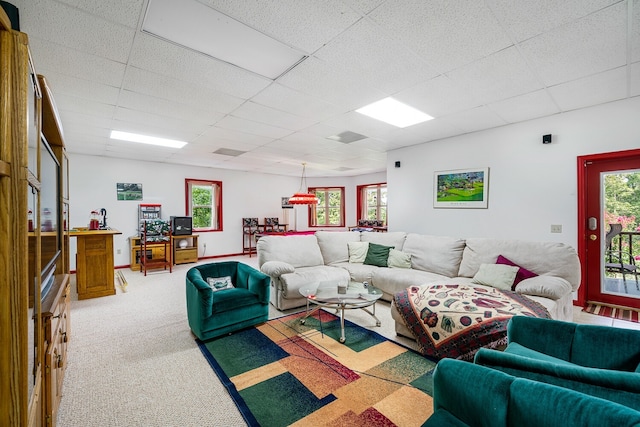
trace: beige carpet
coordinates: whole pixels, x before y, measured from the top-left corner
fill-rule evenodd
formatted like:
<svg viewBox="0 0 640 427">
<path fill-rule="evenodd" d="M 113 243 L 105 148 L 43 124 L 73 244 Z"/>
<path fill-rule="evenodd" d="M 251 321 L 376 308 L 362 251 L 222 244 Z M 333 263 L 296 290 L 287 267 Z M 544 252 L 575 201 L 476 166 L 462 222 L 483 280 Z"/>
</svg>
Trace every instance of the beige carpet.
<svg viewBox="0 0 640 427">
<path fill-rule="evenodd" d="M 227 392 L 217 378 L 197 347 L 187 324 L 184 285 L 186 272 L 194 263 L 175 267 L 173 273 L 163 272 L 150 273 L 146 278 L 140 273 L 125 269 L 121 270 L 128 281 L 127 291 L 123 292 L 117 285 L 118 293 L 114 296 L 78 301 L 76 291 L 72 287 L 71 319 L 71 336 L 68 353 L 68 363 L 63 388 L 63 396 L 58 415 L 58 427 L 139 426 L 241 426 L 245 424 Z M 382 328 L 375 327 L 373 319 L 364 313 L 355 311 L 349 312 L 347 318 L 361 325 L 375 330 L 388 338 L 397 339 L 387 303 L 382 302 L 377 304 L 377 313 L 382 322 Z M 255 266 L 258 260 L 255 256 L 234 258 Z M 270 317 L 278 317 L 284 314 L 271 307 Z M 412 344 L 407 340 L 402 340 L 404 344 Z"/>
</svg>

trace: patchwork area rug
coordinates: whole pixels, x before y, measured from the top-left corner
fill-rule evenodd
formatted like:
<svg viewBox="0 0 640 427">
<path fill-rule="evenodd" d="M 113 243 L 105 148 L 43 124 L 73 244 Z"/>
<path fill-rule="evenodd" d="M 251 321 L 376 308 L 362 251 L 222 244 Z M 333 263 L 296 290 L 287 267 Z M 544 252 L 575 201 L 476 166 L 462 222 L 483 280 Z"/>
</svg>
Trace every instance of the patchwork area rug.
<svg viewBox="0 0 640 427">
<path fill-rule="evenodd" d="M 340 319 L 328 312 L 321 310 L 302 325 L 299 320 L 305 313 L 298 313 L 271 320 L 261 325 L 204 343 L 198 341 L 201 350 L 220 379 L 226 387 L 249 425 L 266 427 L 275 426 L 419 426 L 433 413 L 432 388 L 432 374 L 435 362 L 374 332 L 345 320 L 346 343 L 340 344 Z"/>
<path fill-rule="evenodd" d="M 628 308 L 614 307 L 609 306 L 590 303 L 585 307 L 582 311 L 589 313 L 611 318 L 633 322 L 640 323 L 640 314 L 638 310 Z"/>
</svg>

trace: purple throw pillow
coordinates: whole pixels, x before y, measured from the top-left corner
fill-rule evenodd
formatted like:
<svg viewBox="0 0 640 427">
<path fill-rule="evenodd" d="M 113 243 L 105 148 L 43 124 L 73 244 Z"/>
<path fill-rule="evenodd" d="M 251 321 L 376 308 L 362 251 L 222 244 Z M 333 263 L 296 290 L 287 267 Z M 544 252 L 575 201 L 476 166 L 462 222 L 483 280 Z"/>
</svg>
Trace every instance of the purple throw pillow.
<svg viewBox="0 0 640 427">
<path fill-rule="evenodd" d="M 505 257 L 499 254 L 496 264 L 503 264 L 518 267 L 519 269 L 517 273 L 512 286 L 512 290 L 515 290 L 516 285 L 523 280 L 534 277 L 539 275 L 518 265 Z"/>
</svg>

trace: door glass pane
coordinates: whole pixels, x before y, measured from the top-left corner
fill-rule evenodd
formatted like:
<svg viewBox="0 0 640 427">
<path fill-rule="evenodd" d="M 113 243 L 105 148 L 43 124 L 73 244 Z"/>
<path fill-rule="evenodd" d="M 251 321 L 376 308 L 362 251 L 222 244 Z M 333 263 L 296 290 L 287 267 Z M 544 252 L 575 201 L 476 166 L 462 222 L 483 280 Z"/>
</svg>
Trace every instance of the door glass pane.
<svg viewBox="0 0 640 427">
<path fill-rule="evenodd" d="M 603 253 L 604 257 L 602 276 L 602 293 L 621 295 L 628 297 L 640 298 L 639 270 L 640 266 L 640 170 L 626 170 L 602 173 L 601 178 L 603 199 L 601 204 L 602 208 Z"/>
</svg>

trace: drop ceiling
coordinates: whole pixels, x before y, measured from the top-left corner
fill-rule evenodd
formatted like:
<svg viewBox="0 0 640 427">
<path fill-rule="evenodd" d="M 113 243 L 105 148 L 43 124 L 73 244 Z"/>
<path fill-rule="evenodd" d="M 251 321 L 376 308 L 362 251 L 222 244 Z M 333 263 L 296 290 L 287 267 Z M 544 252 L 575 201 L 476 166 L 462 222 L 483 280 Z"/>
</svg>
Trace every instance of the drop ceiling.
<svg viewBox="0 0 640 427">
<path fill-rule="evenodd" d="M 20 11 L 21 31 L 27 33 L 36 70 L 48 78 L 62 119 L 67 148 L 70 153 L 298 176 L 304 161 L 308 177 L 350 176 L 385 171 L 387 151 L 640 95 L 640 0 L 458 0 L 454 1 L 366 0 L 203 0 L 199 2 L 306 55 L 298 65 L 273 80 L 141 31 L 150 0 L 10 0 Z M 433 116 L 433 120 L 401 129 L 355 113 L 358 108 L 389 96 Z M 182 149 L 155 147 L 108 139 L 112 129 L 188 141 Z M 366 137 L 349 143 L 328 138 L 349 131 Z"/>
</svg>

